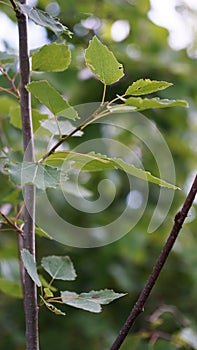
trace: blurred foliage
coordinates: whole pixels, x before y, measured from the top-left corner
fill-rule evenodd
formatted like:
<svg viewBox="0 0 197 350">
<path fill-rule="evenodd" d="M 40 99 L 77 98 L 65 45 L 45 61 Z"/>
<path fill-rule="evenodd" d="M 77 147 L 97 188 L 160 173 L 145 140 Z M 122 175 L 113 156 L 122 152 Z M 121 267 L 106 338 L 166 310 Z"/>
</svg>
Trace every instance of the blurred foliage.
<svg viewBox="0 0 197 350">
<path fill-rule="evenodd" d="M 151 110 L 143 113 L 146 117 L 155 122 L 167 142 L 174 161 L 176 173 L 176 184 L 183 189 L 175 193 L 174 201 L 165 221 L 155 232 L 148 234 L 147 230 L 159 193 L 157 186 L 151 185 L 147 208 L 141 219 L 131 231 L 121 239 L 102 248 L 82 249 L 65 246 L 53 241 L 37 237 L 37 258 L 39 263 L 43 256 L 53 254 L 70 256 L 77 270 L 78 278 L 75 282 L 68 282 L 67 289 L 79 292 L 106 288 L 111 288 L 120 292 L 129 292 L 127 296 L 105 307 L 102 313 L 97 315 L 65 306 L 67 315 L 59 318 L 43 308 L 40 312 L 40 341 L 42 350 L 65 349 L 107 350 L 113 342 L 146 280 L 172 226 L 174 216 L 183 202 L 194 175 L 196 167 L 197 145 L 196 141 L 197 121 L 197 87 L 196 83 L 197 69 L 196 60 L 188 56 L 186 50 L 175 51 L 167 45 L 168 31 L 153 24 L 148 17 L 150 5 L 148 0 L 135 1 L 129 0 L 60 0 L 53 4 L 48 0 L 39 0 L 37 6 L 43 10 L 52 10 L 55 3 L 58 18 L 75 34 L 68 41 L 72 49 L 72 63 L 67 71 L 59 73 L 42 73 L 42 79 L 47 79 L 67 97 L 72 105 L 78 105 L 82 103 L 100 101 L 102 94 L 102 86 L 98 81 L 84 74 L 85 68 L 83 50 L 95 33 L 115 54 L 117 59 L 125 65 L 125 76 L 118 85 L 114 84 L 107 89 L 107 99 L 113 99 L 116 93 L 122 94 L 131 82 L 141 78 L 147 78 L 172 82 L 174 86 L 158 94 L 162 98 L 176 98 L 189 100 L 189 109 L 173 108 L 166 110 Z M 196 307 L 197 299 L 196 208 L 195 204 L 175 246 L 148 302 L 143 313 L 137 320 L 132 332 L 121 349 L 126 350 L 155 349 L 153 350 L 197 349 L 197 311 Z M 24 326 L 22 302 L 1 294 L 0 303 L 1 308 L 0 325 L 1 349 L 24 350 Z M 113 206 L 100 215 L 88 214 L 62 206 L 61 197 L 51 191 L 59 211 L 63 215 L 71 222 L 86 226 L 107 223 L 125 206 L 125 199 L 128 193 L 128 181 L 123 173 L 110 174 L 116 182 L 116 199 Z M 9 273 L 12 266 L 10 260 L 17 257 L 17 238 L 15 233 L 2 230 L 0 240 L 0 268 L 1 276 L 13 280 L 17 280 L 17 274 Z M 15 151 L 20 151 L 22 142 L 20 130 L 13 127 L 4 113 L 0 111 L 0 148 L 5 150 L 8 146 Z M 157 175 L 157 166 L 153 157 L 144 145 L 139 145 L 138 141 L 126 131 L 112 137 L 123 141 L 138 152 L 140 147 L 141 158 L 144 168 Z M 12 215 L 16 214 L 16 209 L 9 205 L 10 201 L 17 205 L 22 195 L 10 185 L 7 176 L 1 175 L 0 188 L 1 197 L 0 201 L 1 209 Z M 119 19 L 128 21 L 131 29 L 129 36 L 120 42 L 113 41 L 110 34 L 111 25 Z M 98 197 L 97 188 L 99 181 L 103 179 L 105 174 L 96 174 L 86 180 L 86 188 L 94 192 L 94 198 Z M 83 141 L 104 135 L 103 130 L 92 124 L 86 129 Z M 88 29 L 84 21 L 91 17 L 95 18 L 96 27 Z M 0 9 L 5 12 L 14 20 L 12 12 L 0 3 Z M 70 143 L 70 147 L 74 147 L 82 141 L 74 137 Z M 189 339 L 182 336 L 186 328 L 193 332 Z M 6 86 L 5 78 L 0 75 L 0 86 Z M 55 39 L 49 31 L 48 36 L 51 41 Z M 40 78 L 35 72 L 31 78 Z M 61 281 L 57 285 L 61 290 Z M 38 101 L 33 100 L 35 107 Z M 157 312 L 157 317 L 151 317 Z"/>
</svg>

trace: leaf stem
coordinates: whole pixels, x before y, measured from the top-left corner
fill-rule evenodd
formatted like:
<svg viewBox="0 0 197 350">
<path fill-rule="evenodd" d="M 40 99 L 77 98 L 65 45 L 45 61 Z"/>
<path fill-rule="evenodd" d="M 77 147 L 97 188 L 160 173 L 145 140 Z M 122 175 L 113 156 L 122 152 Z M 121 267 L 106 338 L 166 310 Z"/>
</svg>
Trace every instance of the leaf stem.
<svg viewBox="0 0 197 350">
<path fill-rule="evenodd" d="M 119 100 L 120 98 L 124 98 L 125 94 L 122 94 L 124 95 L 118 96 L 109 102 L 108 102 L 107 106 L 109 106 L 113 103 Z"/>
<path fill-rule="evenodd" d="M 18 220 L 24 208 L 24 204 L 22 204 L 20 208 L 19 206 L 19 209 L 15 219 L 15 222 Z"/>
<path fill-rule="evenodd" d="M 12 93 L 11 89 L 0 87 L 0 91 L 4 91 L 14 96 L 14 97 L 19 98 L 18 95 L 16 95 L 13 91 Z"/>
<path fill-rule="evenodd" d="M 158 278 L 162 269 L 175 242 L 181 229 L 183 224 L 192 205 L 196 195 L 197 191 L 197 174 L 190 189 L 190 190 L 183 205 L 181 210 L 177 213 L 174 219 L 174 224 L 171 231 L 169 236 L 160 254 L 144 287 L 139 297 L 126 321 L 123 326 L 118 336 L 109 350 L 118 350 L 125 339 L 139 314 L 144 310 L 144 306 Z"/>
<path fill-rule="evenodd" d="M 48 288 L 50 288 L 51 287 L 53 283 L 55 278 L 53 276 L 52 278 L 49 284 L 48 283 Z"/>
<path fill-rule="evenodd" d="M 72 296 L 68 296 L 64 295 L 65 296 L 51 297 L 46 300 L 49 302 L 55 302 L 63 304 L 64 302 L 60 300 L 65 298 L 67 298 L 65 299 L 76 300 L 83 299 L 77 296 L 77 297 Z"/>
<path fill-rule="evenodd" d="M 106 84 L 104 84 L 103 91 L 102 99 L 101 104 L 102 107 L 104 104 L 106 92 L 106 86 L 107 88 Z"/>
<path fill-rule="evenodd" d="M 9 228 L 0 228 L 0 231 L 3 232 L 7 231 L 11 231 L 11 229 Z M 18 231 L 18 230 L 13 228 L 12 231 Z M 4 222 L 1 222 L 0 224 L 4 224 Z"/>
<path fill-rule="evenodd" d="M 9 74 L 7 72 L 4 66 L 2 64 L 0 67 L 0 72 L 3 74 L 10 84 L 11 88 L 11 90 L 6 88 L 1 87 L 0 90 L 5 91 L 6 91 L 11 94 L 15 96 L 15 97 L 19 99 L 20 97 L 20 95 L 18 89 L 16 87 L 14 82 L 18 73 L 15 74 L 13 78 L 11 78 Z"/>
<path fill-rule="evenodd" d="M 24 232 L 23 231 L 16 223 L 17 222 L 14 222 L 6 215 L 1 211 L 0 210 L 0 214 L 11 227 L 15 230 L 20 233 Z"/>
</svg>

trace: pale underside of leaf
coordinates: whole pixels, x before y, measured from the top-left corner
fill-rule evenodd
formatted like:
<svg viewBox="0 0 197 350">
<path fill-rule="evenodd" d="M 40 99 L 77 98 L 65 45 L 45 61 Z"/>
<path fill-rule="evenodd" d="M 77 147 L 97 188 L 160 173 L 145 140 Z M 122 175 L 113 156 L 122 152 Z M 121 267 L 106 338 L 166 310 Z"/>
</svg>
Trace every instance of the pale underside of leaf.
<svg viewBox="0 0 197 350">
<path fill-rule="evenodd" d="M 60 175 L 61 177 L 61 181 L 66 181 L 67 177 L 66 173 L 61 172 L 55 167 L 47 166 L 47 165 L 28 162 L 24 162 L 20 163 L 10 163 L 6 166 L 11 179 L 15 184 L 23 186 L 26 184 L 34 184 L 38 189 L 44 190 L 47 188 L 55 188 L 59 186 L 60 182 Z"/>
<path fill-rule="evenodd" d="M 41 126 L 49 131 L 54 135 L 60 135 L 61 132 L 61 135 L 67 135 L 71 133 L 75 128 L 70 122 L 66 120 L 64 121 L 59 121 L 51 120 L 47 119 L 49 120 L 44 120 L 40 122 Z M 73 136 L 75 137 L 82 136 L 83 134 L 83 132 L 81 131 L 77 131 Z"/>
<path fill-rule="evenodd" d="M 41 285 L 41 281 L 40 283 L 39 277 L 37 273 L 36 264 L 34 260 L 33 256 L 27 249 L 23 249 L 21 253 L 22 258 L 24 266 L 32 280 L 35 282 L 38 287 L 42 286 Z"/>
<path fill-rule="evenodd" d="M 48 272 L 53 279 L 70 280 L 74 280 L 76 277 L 76 273 L 73 265 L 69 257 L 67 256 L 59 257 L 61 256 L 48 256 L 50 257 L 46 257 L 42 258 L 41 264 L 44 269 Z"/>
<path fill-rule="evenodd" d="M 92 291 L 87 293 L 82 293 L 78 294 L 74 292 L 66 291 L 62 291 L 61 294 L 62 300 L 65 304 L 78 308 L 91 312 L 97 313 L 101 312 L 101 305 L 108 304 L 114 300 L 124 296 L 127 294 L 121 293 L 117 293 L 112 290 L 105 289 L 105 290 L 96 291 Z"/>
<path fill-rule="evenodd" d="M 72 36 L 72 32 L 58 20 L 58 19 L 51 16 L 47 13 L 43 11 L 36 8 L 34 8 L 25 4 L 21 4 L 20 2 L 16 2 L 21 11 L 25 14 L 36 24 L 44 27 L 49 29 L 54 32 L 57 36 L 64 34 L 68 35 L 70 37 Z"/>
</svg>

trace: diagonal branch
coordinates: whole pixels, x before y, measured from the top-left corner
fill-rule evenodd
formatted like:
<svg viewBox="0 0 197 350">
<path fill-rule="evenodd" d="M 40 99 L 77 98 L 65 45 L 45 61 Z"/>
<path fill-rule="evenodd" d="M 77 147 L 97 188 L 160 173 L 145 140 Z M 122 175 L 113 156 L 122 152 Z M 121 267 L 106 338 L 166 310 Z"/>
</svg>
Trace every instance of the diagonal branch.
<svg viewBox="0 0 197 350">
<path fill-rule="evenodd" d="M 160 254 L 156 263 L 152 270 L 152 271 L 147 281 L 145 286 L 140 295 L 131 312 L 121 330 L 118 336 L 109 350 L 118 350 L 125 339 L 139 314 L 144 310 L 144 306 L 155 284 L 172 248 L 176 240 L 184 222 L 191 207 L 195 198 L 197 191 L 197 174 L 189 192 L 183 205 L 181 210 L 176 214 L 173 227 L 163 249 Z"/>
<path fill-rule="evenodd" d="M 82 130 L 88 125 L 99 117 L 110 114 L 110 112 L 109 111 L 105 112 L 105 110 L 100 112 L 100 111 L 103 107 L 103 106 L 105 107 L 103 103 L 101 103 L 99 107 L 95 110 L 93 114 L 88 117 L 77 127 L 73 130 L 67 135 L 63 137 L 60 137 L 60 138 L 54 146 L 42 156 L 43 157 L 39 159 L 38 162 L 39 163 L 43 161 L 49 157 L 49 156 L 55 152 L 58 147 L 72 136 L 77 132 Z"/>
</svg>

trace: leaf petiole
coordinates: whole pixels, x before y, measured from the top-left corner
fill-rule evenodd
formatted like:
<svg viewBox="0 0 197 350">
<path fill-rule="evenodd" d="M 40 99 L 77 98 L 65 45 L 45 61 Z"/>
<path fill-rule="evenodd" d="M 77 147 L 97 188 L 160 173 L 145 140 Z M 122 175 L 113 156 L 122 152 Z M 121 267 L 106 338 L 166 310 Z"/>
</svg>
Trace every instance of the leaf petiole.
<svg viewBox="0 0 197 350">
<path fill-rule="evenodd" d="M 102 107 L 104 104 L 106 92 L 106 88 L 107 86 L 108 85 L 104 84 L 103 93 L 101 105 Z"/>
</svg>

